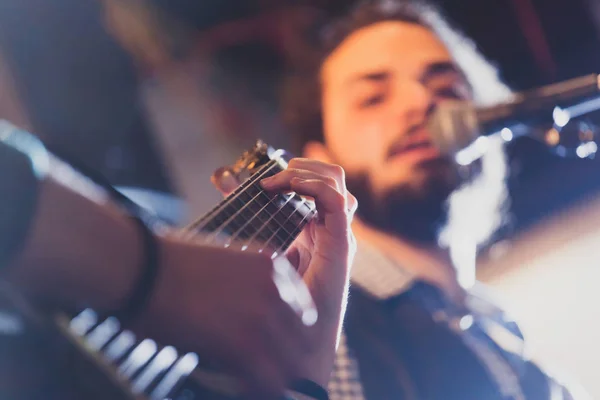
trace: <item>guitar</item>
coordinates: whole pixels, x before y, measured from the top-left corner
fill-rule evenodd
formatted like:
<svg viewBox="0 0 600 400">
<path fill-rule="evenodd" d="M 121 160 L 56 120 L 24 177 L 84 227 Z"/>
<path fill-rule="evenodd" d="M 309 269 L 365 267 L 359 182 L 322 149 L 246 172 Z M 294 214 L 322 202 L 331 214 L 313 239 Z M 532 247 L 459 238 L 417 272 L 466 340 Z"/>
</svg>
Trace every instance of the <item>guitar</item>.
<svg viewBox="0 0 600 400">
<path fill-rule="evenodd" d="M 122 329 L 119 321 L 111 317 L 102 320 L 94 310 L 86 309 L 74 315 L 64 312 L 48 314 L 38 310 L 11 287 L 0 284 L 0 399 L 128 399 L 149 400 L 234 399 L 239 394 L 236 382 L 226 376 L 201 368 L 202 362 L 195 353 L 181 354 L 174 347 L 157 343 L 150 339 L 136 337 L 132 332 Z M 205 215 L 181 231 L 183 237 L 193 237 L 201 232 L 208 242 L 226 246 L 233 240 L 244 245 L 242 249 L 251 244 L 260 243 L 273 257 L 284 252 L 316 213 L 315 204 L 295 194 L 274 194 L 265 192 L 258 182 L 283 170 L 287 165 L 285 152 L 273 149 L 259 140 L 254 147 L 244 153 L 229 169 L 242 184 Z"/>
</svg>

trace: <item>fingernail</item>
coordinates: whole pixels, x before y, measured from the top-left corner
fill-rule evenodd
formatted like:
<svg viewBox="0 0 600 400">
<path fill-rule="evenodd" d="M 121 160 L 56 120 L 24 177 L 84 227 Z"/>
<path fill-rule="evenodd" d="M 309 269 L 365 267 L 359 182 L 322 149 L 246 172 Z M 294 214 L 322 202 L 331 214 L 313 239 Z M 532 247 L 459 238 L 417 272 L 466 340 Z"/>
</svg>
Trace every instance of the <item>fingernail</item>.
<svg viewBox="0 0 600 400">
<path fill-rule="evenodd" d="M 273 177 L 269 177 L 262 179 L 261 182 L 260 182 L 263 187 L 271 186 L 273 182 Z"/>
</svg>

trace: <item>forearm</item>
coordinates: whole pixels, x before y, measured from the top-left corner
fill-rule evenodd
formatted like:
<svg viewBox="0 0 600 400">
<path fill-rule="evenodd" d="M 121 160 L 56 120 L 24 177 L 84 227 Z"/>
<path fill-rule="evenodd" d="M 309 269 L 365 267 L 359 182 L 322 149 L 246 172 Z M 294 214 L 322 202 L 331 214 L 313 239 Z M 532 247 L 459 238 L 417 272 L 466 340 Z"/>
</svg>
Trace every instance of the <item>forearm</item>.
<svg viewBox="0 0 600 400">
<path fill-rule="evenodd" d="M 140 246 L 134 227 L 115 206 L 110 203 L 106 194 L 71 168 L 52 157 L 34 137 L 18 130 L 2 121 L 0 138 L 0 277 L 18 284 L 24 291 L 50 302 L 84 303 L 102 308 L 114 306 L 127 291 L 137 271 L 136 264 Z"/>
<path fill-rule="evenodd" d="M 44 300 L 71 304 L 84 303 L 102 310 L 116 307 L 131 287 L 138 271 L 139 244 L 134 226 L 114 207 L 107 202 L 101 203 L 74 191 L 50 177 L 41 183 L 37 208 L 29 236 L 21 253 L 7 268 L 7 278 L 17 284 L 25 291 Z"/>
<path fill-rule="evenodd" d="M 320 340 L 316 341 L 316 346 L 311 354 L 307 358 L 306 378 L 310 379 L 327 389 L 340 339 L 343 321 L 346 309 L 349 285 L 347 269 L 343 268 L 327 268 L 327 273 L 323 276 L 308 273 L 305 279 L 312 289 L 314 300 L 319 306 L 319 320 L 313 328 L 315 334 Z M 319 270 L 324 271 L 325 268 Z"/>
<path fill-rule="evenodd" d="M 306 358 L 308 367 L 304 377 L 313 381 L 326 389 L 330 379 L 339 341 L 343 316 L 343 310 L 338 318 L 332 318 L 317 325 L 318 335 L 321 340 L 314 352 Z"/>
</svg>

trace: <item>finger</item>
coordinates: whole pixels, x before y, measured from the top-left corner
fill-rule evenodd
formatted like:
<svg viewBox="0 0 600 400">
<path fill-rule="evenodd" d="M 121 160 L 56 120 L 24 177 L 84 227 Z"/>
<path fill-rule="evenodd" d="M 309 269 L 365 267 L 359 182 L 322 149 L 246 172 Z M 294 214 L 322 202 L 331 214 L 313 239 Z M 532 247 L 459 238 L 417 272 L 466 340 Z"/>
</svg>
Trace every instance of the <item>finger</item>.
<svg viewBox="0 0 600 400">
<path fill-rule="evenodd" d="M 346 191 L 345 172 L 341 166 L 305 158 L 292 158 L 288 164 L 288 168 L 303 169 L 313 171 L 326 176 L 330 176 L 336 180 L 341 191 Z"/>
<path fill-rule="evenodd" d="M 223 167 L 216 170 L 211 177 L 211 181 L 216 188 L 225 196 L 232 192 L 241 184 L 236 177 L 227 167 Z"/>
<path fill-rule="evenodd" d="M 332 235 L 339 237 L 346 235 L 350 229 L 351 218 L 346 206 L 346 197 L 322 181 L 314 180 L 309 180 L 305 181 L 294 179 L 292 182 L 292 190 L 301 195 L 314 197 L 318 218 Z"/>
<path fill-rule="evenodd" d="M 358 207 L 358 201 L 355 196 L 351 193 L 350 192 L 346 192 L 346 196 L 348 212 L 352 215 L 351 216 L 355 213 Z"/>
<path fill-rule="evenodd" d="M 272 176 L 264 179 L 261 181 L 261 185 L 268 190 L 290 190 L 291 186 L 290 184 L 291 180 L 296 178 L 304 180 L 320 180 L 324 181 L 329 185 L 333 187 L 338 191 L 342 190 L 337 180 L 330 176 L 324 175 L 320 173 L 312 171 L 292 168 L 289 168 Z"/>
<path fill-rule="evenodd" d="M 322 216 L 323 213 L 336 214 L 344 214 L 344 219 L 347 212 L 346 205 L 346 197 L 325 181 L 313 179 L 305 180 L 297 178 L 293 178 L 290 183 L 291 189 L 300 195 L 313 197 L 318 211 Z"/>
</svg>

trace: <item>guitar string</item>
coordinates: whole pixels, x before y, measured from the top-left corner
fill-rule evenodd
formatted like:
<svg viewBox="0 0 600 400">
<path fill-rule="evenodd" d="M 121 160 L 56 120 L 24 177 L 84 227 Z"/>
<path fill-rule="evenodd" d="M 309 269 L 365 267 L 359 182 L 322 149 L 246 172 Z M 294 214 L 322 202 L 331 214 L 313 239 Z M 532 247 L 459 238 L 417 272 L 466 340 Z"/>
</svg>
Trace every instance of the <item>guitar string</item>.
<svg viewBox="0 0 600 400">
<path fill-rule="evenodd" d="M 264 197 L 270 201 L 260 209 L 251 219 L 251 221 L 255 221 L 260 213 L 266 214 L 268 221 L 265 223 L 260 222 L 260 226 L 258 229 L 259 233 L 266 228 L 270 228 L 270 230 L 274 230 L 268 223 L 272 221 L 277 227 L 276 232 L 283 230 L 288 238 L 296 229 L 295 225 L 291 232 L 283 225 L 278 220 L 274 219 L 276 215 L 280 214 L 288 204 L 289 200 L 293 199 L 293 194 L 282 207 L 276 206 L 278 210 L 274 213 L 269 212 L 267 208 L 269 204 L 274 204 L 273 201 L 280 198 L 281 194 L 270 199 L 261 188 L 259 193 L 257 194 L 242 207 L 238 210 L 214 232 L 214 238 L 216 239 L 220 233 L 235 222 L 235 219 L 242 214 L 245 210 L 250 209 L 251 204 L 257 204 L 260 206 L 259 198 Z M 292 209 L 290 216 L 286 220 L 287 220 L 297 213 L 303 216 L 297 209 Z M 239 234 L 248 226 L 248 222 L 246 222 L 243 227 L 238 230 Z M 285 242 L 286 238 L 282 241 Z"/>
<path fill-rule="evenodd" d="M 220 225 L 207 236 L 207 241 L 211 242 L 216 239 L 219 235 L 223 233 L 230 224 L 245 210 L 249 207 L 252 203 L 257 201 L 257 198 L 265 193 L 259 189 L 258 193 L 248 201 L 244 203 L 242 207 L 238 209 Z M 226 215 L 225 212 L 228 208 L 224 208 L 221 213 L 222 215 Z M 248 187 L 252 187 L 253 184 L 248 186 Z"/>
<path fill-rule="evenodd" d="M 275 213 L 269 216 L 269 219 L 265 222 L 258 229 L 247 241 L 248 245 L 252 244 L 261 233 L 266 229 L 270 227 L 269 223 L 273 220 L 278 225 L 275 229 L 271 229 L 272 232 L 268 238 L 266 242 L 262 243 L 262 247 L 259 248 L 259 251 L 263 251 L 277 235 L 282 230 L 289 235 L 291 235 L 283 226 L 293 215 L 297 210 L 297 206 L 283 222 L 283 224 L 278 221 L 274 219 L 277 214 L 282 213 L 284 207 L 285 207 L 291 202 L 295 199 L 293 194 L 291 194 L 284 205 Z M 285 242 L 289 236 L 286 236 L 281 243 L 285 243 Z"/>
<path fill-rule="evenodd" d="M 267 229 L 273 232 L 271 235 L 259 250 L 261 251 L 270 244 L 271 241 L 277 238 L 279 233 L 283 231 L 285 235 L 282 240 L 280 246 L 275 250 L 275 254 L 279 253 L 283 248 L 294 240 L 297 232 L 302 229 L 303 225 L 308 217 L 312 217 L 316 211 L 304 198 L 294 194 L 290 194 L 283 205 L 279 206 L 276 212 L 272 214 L 268 211 L 267 206 L 274 203 L 273 201 L 283 195 L 279 195 L 270 199 L 268 203 L 264 206 L 234 234 L 234 239 L 240 233 L 249 225 L 254 221 L 259 220 L 260 226 L 252 236 L 246 241 L 246 246 L 250 245 L 262 233 Z M 282 214 L 285 207 L 289 207 L 293 200 L 299 202 L 285 219 L 283 223 L 279 222 L 275 218 L 278 214 Z M 302 219 L 298 224 L 294 224 L 294 228 L 290 231 L 285 227 L 285 223 L 289 221 L 295 214 L 301 215 Z M 267 222 L 262 222 L 258 216 L 262 212 L 267 213 Z M 308 206 L 308 213 L 304 214 L 298 209 L 304 205 Z M 262 189 L 257 189 L 262 191 L 253 199 L 257 199 L 261 195 L 268 198 Z M 273 221 L 277 226 L 273 229 L 270 224 Z"/>
<path fill-rule="evenodd" d="M 269 222 L 273 220 L 277 214 L 281 213 L 284 207 L 286 207 L 291 200 L 293 199 L 293 195 L 289 195 L 285 202 L 282 206 L 278 208 L 276 212 L 272 214 L 267 210 L 267 207 L 272 204 L 274 204 L 274 201 L 280 197 L 276 196 L 271 197 L 267 203 L 262 207 L 248 220 L 235 232 L 231 235 L 231 240 L 237 239 L 244 231 L 248 226 L 252 227 L 252 223 L 258 219 L 259 225 L 255 232 L 251 237 L 247 239 L 246 245 L 252 244 L 252 240 L 265 229 L 270 227 Z M 259 215 L 264 212 L 267 216 L 267 221 L 264 222 L 260 221 Z M 273 222 L 278 223 L 276 220 Z M 259 193 L 258 197 L 262 193 Z M 282 226 L 278 227 L 282 229 Z M 275 207 L 278 207 L 276 204 Z M 284 196 L 280 196 L 284 198 Z"/>
<path fill-rule="evenodd" d="M 201 226 L 197 226 L 196 230 L 201 229 L 215 220 L 217 216 L 222 215 L 227 208 L 232 205 L 233 201 L 238 199 L 242 193 L 246 193 L 247 189 L 249 188 L 273 169 L 278 164 L 274 163 L 262 172 L 256 172 L 257 177 L 251 177 L 248 183 L 241 185 L 239 189 L 243 188 L 243 190 L 235 191 L 230 196 L 226 198 L 222 205 L 210 214 L 218 214 L 213 216 Z M 231 217 L 224 222 L 217 226 L 213 232 L 208 236 L 207 241 L 211 241 L 215 239 L 217 234 L 222 232 L 226 224 L 230 222 L 231 218 L 235 217 L 241 210 L 245 209 L 248 203 L 247 203 Z M 256 196 L 251 199 L 254 200 Z"/>
<path fill-rule="evenodd" d="M 270 217 L 268 221 L 259 228 L 260 232 L 269 226 L 269 222 L 273 221 L 275 216 L 283 211 L 284 207 L 288 206 L 292 200 L 299 200 L 296 206 L 287 217 L 284 223 L 288 221 L 296 212 L 303 216 L 302 220 L 295 227 L 291 232 L 276 220 L 273 222 L 276 222 L 278 226 L 273 233 L 268 239 L 266 243 L 267 245 L 282 231 L 286 233 L 288 237 L 284 239 L 282 245 L 277 249 L 277 253 L 288 244 L 295 239 L 295 233 L 302 229 L 305 222 L 308 219 L 317 211 L 311 208 L 309 203 L 306 202 L 306 200 L 299 196 L 291 194 L 287 200 L 272 216 L 266 209 L 266 206 L 272 203 L 275 198 L 271 198 L 267 204 L 261 208 L 261 211 L 265 210 Z M 299 208 L 306 203 L 310 211 L 305 215 L 300 212 Z M 266 196 L 265 192 L 261 192 L 253 198 L 256 199 L 261 195 Z M 257 232 L 250 238 L 249 243 L 257 236 L 259 232 Z M 272 166 L 267 169 L 272 169 Z M 227 207 L 220 207 L 223 209 Z M 166 382 L 160 382 L 164 384 Z"/>
<path fill-rule="evenodd" d="M 218 215 L 222 215 L 242 194 L 247 194 L 247 189 L 254 185 L 274 168 L 278 165 L 274 159 L 263 167 L 264 168 L 256 173 L 246 185 L 242 185 L 228 198 L 224 200 L 222 204 L 216 207 L 208 213 L 205 217 L 193 224 L 196 232 L 215 220 Z M 269 217 L 268 221 L 259 228 L 257 232 L 248 242 L 249 245 L 254 238 L 268 227 L 269 222 L 273 221 L 278 225 L 275 231 L 267 241 L 266 245 L 276 238 L 279 232 L 283 231 L 287 234 L 288 238 L 282 241 L 282 245 L 277 248 L 275 254 L 279 253 L 283 248 L 293 241 L 295 233 L 303 227 L 301 226 L 308 217 L 315 213 L 314 209 L 305 215 L 299 212 L 298 207 L 295 207 L 285 221 L 286 222 L 296 213 L 300 214 L 303 218 L 299 225 L 291 233 L 278 221 L 273 218 L 295 197 L 292 195 L 282 207 L 278 208 L 277 212 L 273 214 L 266 212 Z M 267 196 L 262 189 L 258 188 L 259 192 L 247 203 L 233 215 L 220 225 L 210 235 L 208 241 L 212 241 L 216 239 L 218 234 L 222 233 L 225 228 L 253 202 L 257 200 L 261 195 Z M 272 197 L 266 205 L 261 208 L 261 211 L 265 210 L 267 205 L 271 204 L 276 197 Z M 240 229 L 233 235 L 241 233 L 242 229 Z M 308 204 L 301 198 L 303 204 Z M 254 216 L 251 220 L 255 220 Z"/>
<path fill-rule="evenodd" d="M 233 193 L 224 199 L 217 205 L 198 220 L 193 222 L 186 227 L 182 228 L 184 233 L 196 233 L 203 229 L 207 225 L 215 219 L 215 214 L 219 214 L 224 209 L 229 206 L 231 202 L 244 192 L 249 184 L 253 183 L 270 171 L 273 167 L 277 165 L 276 160 L 271 160 L 258 170 L 251 179 L 249 183 L 240 185 Z M 257 179 L 254 177 L 258 175 Z"/>
<path fill-rule="evenodd" d="M 263 206 L 259 212 L 264 210 L 271 220 L 272 218 L 284 208 L 280 207 L 272 216 L 270 212 L 265 210 L 267 206 L 273 202 L 278 197 L 269 198 L 262 188 L 255 187 L 258 191 L 258 193 L 248 201 L 239 209 L 225 221 L 220 225 L 209 235 L 207 240 L 210 241 L 216 240 L 221 233 L 234 222 L 236 218 L 242 214 L 247 209 L 249 209 L 251 204 L 256 203 L 260 206 L 258 201 L 259 197 L 263 196 L 269 199 L 269 202 L 264 206 Z M 232 205 L 233 201 L 239 198 L 242 193 L 247 193 L 247 189 L 254 186 L 260 177 L 249 184 L 233 198 L 229 202 L 228 206 Z M 276 220 L 273 221 L 290 236 L 293 233 L 287 231 L 287 229 Z M 274 167 L 278 164 L 274 164 L 260 175 L 263 176 L 270 171 Z M 243 232 L 243 228 L 248 225 L 248 221 L 238 230 Z M 219 214 L 224 214 L 228 207 L 224 207 Z M 296 208 L 292 213 L 297 212 Z M 250 219 L 253 220 L 256 216 L 256 215 Z M 291 195 L 290 199 L 294 197 Z"/>
<path fill-rule="evenodd" d="M 212 222 L 219 214 L 241 195 L 245 192 L 250 184 L 254 183 L 255 179 L 259 179 L 270 171 L 274 167 L 277 165 L 275 160 L 271 160 L 260 168 L 250 180 L 241 185 L 237 188 L 230 195 L 225 198 L 217 205 L 202 217 L 198 220 L 192 223 L 185 229 L 198 231 L 202 229 Z"/>
<path fill-rule="evenodd" d="M 290 244 L 295 240 L 296 236 L 296 232 L 300 232 L 303 228 L 317 212 L 316 209 L 311 209 L 310 212 L 305 215 L 292 234 L 288 238 L 274 253 L 273 258 L 277 256 L 281 252 L 285 251 Z"/>
</svg>

